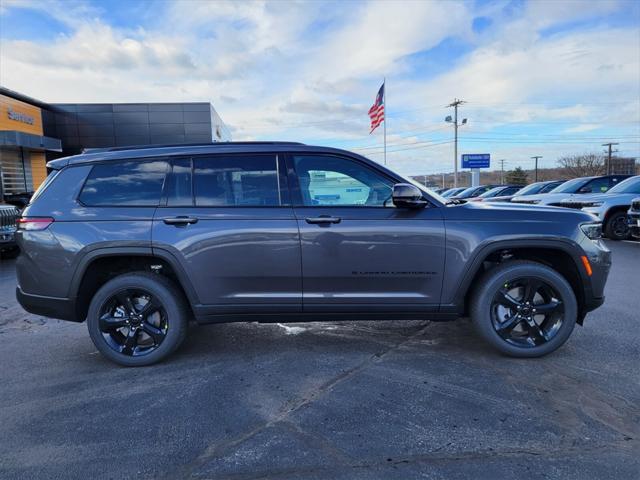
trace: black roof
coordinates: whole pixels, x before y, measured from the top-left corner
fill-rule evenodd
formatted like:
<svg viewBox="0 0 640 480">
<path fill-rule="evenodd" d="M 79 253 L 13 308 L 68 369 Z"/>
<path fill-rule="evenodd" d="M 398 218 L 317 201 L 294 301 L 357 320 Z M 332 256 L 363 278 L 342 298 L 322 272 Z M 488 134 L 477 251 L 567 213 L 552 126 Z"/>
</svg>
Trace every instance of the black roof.
<svg viewBox="0 0 640 480">
<path fill-rule="evenodd" d="M 100 148 L 84 148 L 82 154 L 119 151 L 142 150 L 162 148 L 181 147 L 204 146 L 228 146 L 232 145 L 236 146 L 249 145 L 304 145 L 299 142 L 271 141 L 245 141 L 241 142 L 218 142 L 196 143 L 183 143 L 161 144 L 144 145 L 124 146 Z"/>
<path fill-rule="evenodd" d="M 127 147 L 119 147 L 95 149 L 88 149 L 81 154 L 52 160 L 47 163 L 47 168 L 60 169 L 70 165 L 109 161 L 114 160 L 142 159 L 152 157 L 166 157 L 182 155 L 199 155 L 211 153 L 276 153 L 295 152 L 344 154 L 364 160 L 370 163 L 375 163 L 355 153 L 331 147 L 311 146 L 296 142 L 224 142 L 192 144 L 146 145 Z M 381 165 L 376 164 L 377 167 L 392 173 Z"/>
</svg>

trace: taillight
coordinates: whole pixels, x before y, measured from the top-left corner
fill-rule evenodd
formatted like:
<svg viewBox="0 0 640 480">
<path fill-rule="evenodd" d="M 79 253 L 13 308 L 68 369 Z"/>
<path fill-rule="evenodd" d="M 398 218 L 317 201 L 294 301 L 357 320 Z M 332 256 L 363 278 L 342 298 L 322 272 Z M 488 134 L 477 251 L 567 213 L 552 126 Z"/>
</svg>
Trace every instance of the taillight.
<svg viewBox="0 0 640 480">
<path fill-rule="evenodd" d="M 17 221 L 17 227 L 19 230 L 32 231 L 39 231 L 44 230 L 49 227 L 50 224 L 54 222 L 54 219 L 50 217 L 20 217 Z"/>
</svg>

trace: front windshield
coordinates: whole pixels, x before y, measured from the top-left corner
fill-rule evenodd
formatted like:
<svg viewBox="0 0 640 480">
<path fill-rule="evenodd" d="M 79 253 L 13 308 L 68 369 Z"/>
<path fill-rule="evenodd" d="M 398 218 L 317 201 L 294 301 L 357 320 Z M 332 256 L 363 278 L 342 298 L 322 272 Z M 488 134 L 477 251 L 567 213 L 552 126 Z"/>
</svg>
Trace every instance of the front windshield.
<svg viewBox="0 0 640 480">
<path fill-rule="evenodd" d="M 618 194 L 625 193 L 640 194 L 640 176 L 635 176 L 626 179 L 610 189 L 607 193 Z"/>
<path fill-rule="evenodd" d="M 525 187 L 518 192 L 517 193 L 518 196 L 535 194 L 539 192 L 546 185 L 543 183 L 534 183 Z"/>
<path fill-rule="evenodd" d="M 574 193 L 582 186 L 592 179 L 594 177 L 588 177 L 586 178 L 577 178 L 566 182 L 552 190 L 548 193 Z"/>
<path fill-rule="evenodd" d="M 469 187 L 455 195 L 453 196 L 455 197 L 464 198 L 469 196 L 473 194 L 478 188 L 477 186 L 471 186 L 473 187 Z"/>
<path fill-rule="evenodd" d="M 482 198 L 489 198 L 497 196 L 506 189 L 504 188 L 506 187 L 498 186 L 500 187 L 495 187 L 487 191 L 481 195 L 479 196 Z"/>
<path fill-rule="evenodd" d="M 440 195 L 446 198 L 450 197 L 455 194 L 460 192 L 463 189 L 459 188 L 452 188 L 446 191 L 442 194 Z"/>
</svg>

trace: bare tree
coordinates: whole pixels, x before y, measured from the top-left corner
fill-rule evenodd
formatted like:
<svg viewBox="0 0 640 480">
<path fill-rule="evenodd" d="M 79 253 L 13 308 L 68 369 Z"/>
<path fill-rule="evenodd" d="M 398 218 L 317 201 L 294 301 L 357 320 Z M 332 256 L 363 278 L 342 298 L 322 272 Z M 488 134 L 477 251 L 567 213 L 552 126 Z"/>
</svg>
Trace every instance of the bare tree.
<svg viewBox="0 0 640 480">
<path fill-rule="evenodd" d="M 604 155 L 597 153 L 583 153 L 585 154 L 580 154 L 565 156 L 558 159 L 558 163 L 565 171 L 568 177 L 573 178 L 578 177 L 602 175 L 605 173 L 605 159 Z"/>
</svg>

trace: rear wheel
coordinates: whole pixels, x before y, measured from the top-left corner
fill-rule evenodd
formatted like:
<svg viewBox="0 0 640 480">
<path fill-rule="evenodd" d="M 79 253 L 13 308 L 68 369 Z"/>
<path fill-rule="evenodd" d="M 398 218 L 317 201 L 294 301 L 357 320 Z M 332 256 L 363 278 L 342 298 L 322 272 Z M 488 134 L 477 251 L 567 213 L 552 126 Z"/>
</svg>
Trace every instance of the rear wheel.
<svg viewBox="0 0 640 480">
<path fill-rule="evenodd" d="M 610 215 L 605 224 L 605 234 L 609 239 L 616 240 L 626 240 L 630 235 L 630 226 L 629 228 L 627 213 L 620 211 Z"/>
<path fill-rule="evenodd" d="M 171 281 L 161 275 L 138 272 L 115 277 L 100 288 L 93 298 L 88 311 L 87 324 L 92 341 L 101 353 L 114 362 L 126 366 L 141 366 L 153 364 L 165 358 L 179 346 L 186 334 L 188 318 L 188 307 L 182 294 Z"/>
<path fill-rule="evenodd" d="M 471 319 L 478 333 L 493 346 L 505 354 L 517 357 L 538 357 L 556 350 L 568 339 L 575 325 L 577 317 L 577 303 L 574 292 L 565 278 L 552 268 L 538 263 L 526 261 L 513 261 L 501 265 L 487 272 L 480 280 L 471 300 Z"/>
</svg>

